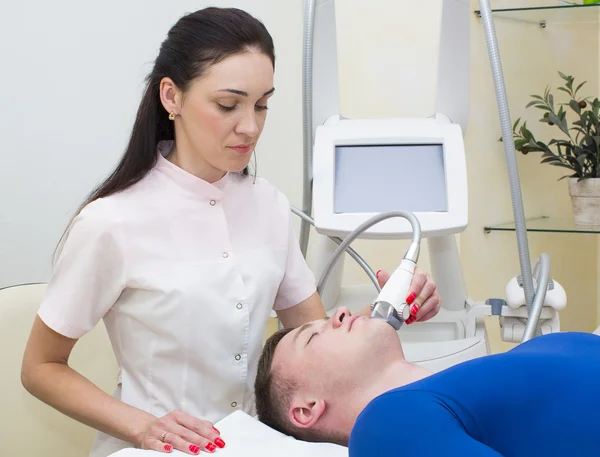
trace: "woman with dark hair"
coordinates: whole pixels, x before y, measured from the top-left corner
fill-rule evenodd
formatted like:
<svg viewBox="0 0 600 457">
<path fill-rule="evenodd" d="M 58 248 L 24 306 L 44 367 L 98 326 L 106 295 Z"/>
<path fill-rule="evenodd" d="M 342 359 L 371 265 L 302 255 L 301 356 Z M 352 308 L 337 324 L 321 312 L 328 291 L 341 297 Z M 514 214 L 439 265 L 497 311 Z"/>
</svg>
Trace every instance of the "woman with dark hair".
<svg viewBox="0 0 600 457">
<path fill-rule="evenodd" d="M 254 411 L 253 385 L 269 313 L 274 308 L 285 327 L 294 327 L 326 316 L 311 273 L 302 256 L 292 226 L 290 206 L 285 196 L 264 180 L 248 176 L 248 164 L 264 126 L 268 101 L 273 94 L 274 48 L 271 36 L 261 22 L 239 9 L 207 8 L 182 17 L 172 28 L 162 45 L 149 78 L 126 151 L 114 172 L 86 200 L 70 224 L 57 249 L 55 267 L 31 333 L 23 360 L 22 379 L 27 390 L 46 403 L 99 431 L 91 455 L 103 457 L 128 446 L 167 452 L 177 449 L 192 455 L 226 445 L 212 424 L 236 410 Z M 68 366 L 69 357 L 77 340 L 91 330 L 103 318 L 119 365 L 118 384 L 112 398 Z M 440 307 L 435 284 L 421 271 L 413 282 L 416 319 L 430 318 Z"/>
</svg>

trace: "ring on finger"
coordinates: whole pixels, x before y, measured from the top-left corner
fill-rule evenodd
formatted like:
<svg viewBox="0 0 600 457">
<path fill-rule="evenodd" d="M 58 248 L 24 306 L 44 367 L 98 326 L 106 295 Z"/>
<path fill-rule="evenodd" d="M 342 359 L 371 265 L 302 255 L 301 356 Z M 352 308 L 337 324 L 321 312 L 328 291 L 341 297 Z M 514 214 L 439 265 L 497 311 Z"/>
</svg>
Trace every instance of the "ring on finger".
<svg viewBox="0 0 600 457">
<path fill-rule="evenodd" d="M 163 442 L 165 442 L 165 438 L 167 434 L 167 432 L 163 432 L 160 439 Z"/>
</svg>

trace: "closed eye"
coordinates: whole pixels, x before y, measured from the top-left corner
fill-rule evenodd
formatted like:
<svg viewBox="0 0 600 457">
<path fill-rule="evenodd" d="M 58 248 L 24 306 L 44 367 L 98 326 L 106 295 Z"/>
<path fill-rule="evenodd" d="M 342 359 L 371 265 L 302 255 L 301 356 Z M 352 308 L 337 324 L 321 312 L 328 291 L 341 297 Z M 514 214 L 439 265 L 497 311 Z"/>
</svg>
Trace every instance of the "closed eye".
<svg viewBox="0 0 600 457">
<path fill-rule="evenodd" d="M 219 103 L 217 103 L 218 106 L 222 111 L 229 112 L 233 111 L 236 107 L 237 105 L 230 106 L 226 106 Z"/>
<path fill-rule="evenodd" d="M 217 103 L 219 109 L 225 112 L 230 112 L 234 111 L 237 107 L 237 105 L 228 106 Z M 255 110 L 261 112 L 259 111 L 264 111 L 268 110 L 268 106 L 264 105 L 255 105 Z"/>
<path fill-rule="evenodd" d="M 313 338 L 319 334 L 316 332 L 312 334 L 308 340 L 306 344 L 306 346 L 310 343 Z"/>
</svg>

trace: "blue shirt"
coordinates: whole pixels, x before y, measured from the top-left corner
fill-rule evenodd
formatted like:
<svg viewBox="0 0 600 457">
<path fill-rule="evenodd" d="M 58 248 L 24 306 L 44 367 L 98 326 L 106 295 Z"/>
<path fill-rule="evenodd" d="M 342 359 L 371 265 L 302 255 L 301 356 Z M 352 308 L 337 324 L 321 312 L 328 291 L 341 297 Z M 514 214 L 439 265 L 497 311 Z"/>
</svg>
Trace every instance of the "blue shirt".
<svg viewBox="0 0 600 457">
<path fill-rule="evenodd" d="M 556 333 L 535 338 L 505 353 L 476 359 L 457 365 L 419 381 L 390 391 L 374 399 L 360 414 L 350 436 L 349 457 L 559 457 L 600 457 L 600 336 L 583 333 Z"/>
</svg>

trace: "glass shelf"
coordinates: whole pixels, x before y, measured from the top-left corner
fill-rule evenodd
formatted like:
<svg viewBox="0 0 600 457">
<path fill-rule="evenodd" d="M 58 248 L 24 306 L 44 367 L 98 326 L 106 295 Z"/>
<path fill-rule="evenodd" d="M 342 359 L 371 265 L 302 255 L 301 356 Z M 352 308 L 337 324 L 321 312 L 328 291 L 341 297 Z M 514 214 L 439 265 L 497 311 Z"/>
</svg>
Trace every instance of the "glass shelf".
<svg viewBox="0 0 600 457">
<path fill-rule="evenodd" d="M 493 9 L 492 10 L 494 18 L 501 18 L 510 19 L 537 24 L 544 27 L 552 23 L 600 23 L 600 3 L 584 5 L 580 4 L 575 5 L 567 4 L 562 4 L 551 6 Z M 476 10 L 475 13 L 480 16 L 480 10 Z"/>
<path fill-rule="evenodd" d="M 538 218 L 526 219 L 526 227 L 528 232 L 566 233 L 600 234 L 600 226 L 577 226 L 572 218 L 558 218 L 543 216 Z M 483 227 L 486 234 L 494 231 L 516 231 L 514 222 Z"/>
</svg>

